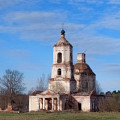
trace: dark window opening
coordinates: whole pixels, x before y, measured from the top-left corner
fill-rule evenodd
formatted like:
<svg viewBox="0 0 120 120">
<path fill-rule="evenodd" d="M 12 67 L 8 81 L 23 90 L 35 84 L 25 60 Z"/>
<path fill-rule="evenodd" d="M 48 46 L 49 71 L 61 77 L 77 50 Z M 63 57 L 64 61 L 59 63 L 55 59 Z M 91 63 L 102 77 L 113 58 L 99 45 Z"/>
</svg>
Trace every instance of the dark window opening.
<svg viewBox="0 0 120 120">
<path fill-rule="evenodd" d="M 49 98 L 48 101 L 48 110 L 52 110 L 52 99 Z"/>
<path fill-rule="evenodd" d="M 61 69 L 58 69 L 58 75 L 61 75 Z"/>
<path fill-rule="evenodd" d="M 61 63 L 62 61 L 62 53 L 58 53 L 57 58 L 57 63 Z"/>
<path fill-rule="evenodd" d="M 81 103 L 78 103 L 78 110 L 82 110 L 81 107 Z"/>
</svg>

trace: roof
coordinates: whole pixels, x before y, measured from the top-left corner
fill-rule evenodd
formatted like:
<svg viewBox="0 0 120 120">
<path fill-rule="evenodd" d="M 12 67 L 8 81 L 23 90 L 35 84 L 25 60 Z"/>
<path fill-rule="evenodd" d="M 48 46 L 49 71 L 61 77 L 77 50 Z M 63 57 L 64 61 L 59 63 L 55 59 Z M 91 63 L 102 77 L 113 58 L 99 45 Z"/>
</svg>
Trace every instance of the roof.
<svg viewBox="0 0 120 120">
<path fill-rule="evenodd" d="M 95 75 L 95 74 L 89 66 L 88 64 L 84 63 L 76 63 L 74 66 L 74 70 L 74 74 L 78 74 L 85 73 Z M 78 71 L 75 70 L 76 69 L 78 69 Z"/>
<path fill-rule="evenodd" d="M 56 95 L 56 93 L 48 89 L 48 90 L 42 92 L 38 95 Z"/>
<path fill-rule="evenodd" d="M 72 95 L 77 96 L 89 96 L 96 95 L 95 91 L 93 90 L 89 91 L 91 92 L 78 92 Z"/>
<path fill-rule="evenodd" d="M 53 46 L 71 46 L 72 48 L 72 46 L 64 37 L 60 37 L 62 38 Z"/>
<path fill-rule="evenodd" d="M 39 94 L 44 91 L 34 91 L 29 95 L 34 96 L 36 96 L 36 94 Z"/>
<path fill-rule="evenodd" d="M 65 35 L 65 31 L 63 29 L 61 32 L 61 36 L 60 40 L 53 46 L 71 46 L 72 48 L 72 45 L 66 40 Z"/>
<path fill-rule="evenodd" d="M 62 93 L 64 94 L 61 94 L 54 92 L 53 91 L 48 89 L 49 90 L 42 91 L 44 92 L 39 91 L 35 91 L 30 94 L 30 96 L 44 96 L 48 95 L 53 96 L 60 96 L 58 95 L 63 96 L 68 94 Z"/>
</svg>

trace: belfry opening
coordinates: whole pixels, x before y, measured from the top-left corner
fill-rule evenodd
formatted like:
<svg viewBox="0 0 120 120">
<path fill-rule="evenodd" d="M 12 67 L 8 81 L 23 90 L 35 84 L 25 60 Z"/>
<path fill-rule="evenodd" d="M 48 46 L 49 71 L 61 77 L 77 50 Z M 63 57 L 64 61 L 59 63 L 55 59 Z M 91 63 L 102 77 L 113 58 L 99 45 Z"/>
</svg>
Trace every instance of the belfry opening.
<svg viewBox="0 0 120 120">
<path fill-rule="evenodd" d="M 57 63 L 61 63 L 62 61 L 62 53 L 58 53 L 57 58 Z"/>
</svg>

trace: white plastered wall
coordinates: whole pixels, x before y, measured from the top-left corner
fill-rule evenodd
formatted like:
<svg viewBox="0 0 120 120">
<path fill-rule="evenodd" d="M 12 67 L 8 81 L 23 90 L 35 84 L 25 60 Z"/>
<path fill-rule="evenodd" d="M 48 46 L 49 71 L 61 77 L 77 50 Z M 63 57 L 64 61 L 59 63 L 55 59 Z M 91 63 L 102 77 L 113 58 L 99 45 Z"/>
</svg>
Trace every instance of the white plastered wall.
<svg viewBox="0 0 120 120">
<path fill-rule="evenodd" d="M 29 96 L 29 112 L 32 111 L 38 111 L 39 109 L 39 98 L 36 96 Z"/>
<path fill-rule="evenodd" d="M 90 100 L 90 96 L 73 96 L 78 103 L 81 103 L 81 107 L 82 111 L 86 112 L 90 112 L 91 108 L 91 104 L 90 106 L 91 103 Z"/>
<path fill-rule="evenodd" d="M 71 72 L 71 67 L 69 63 L 70 63 L 71 60 L 70 55 L 71 49 L 70 51 L 70 46 L 59 46 L 61 47 L 58 46 L 56 47 L 54 47 L 53 50 L 53 60 L 52 73 L 51 78 L 56 78 L 57 76 L 57 70 L 60 69 L 62 70 L 62 74 L 61 77 L 66 78 L 71 78 L 71 74 L 72 70 Z M 62 63 L 59 63 L 58 65 L 57 60 L 57 55 L 59 52 L 62 53 Z M 65 66 L 68 64 L 69 64 L 69 66 Z"/>
<path fill-rule="evenodd" d="M 54 78 L 58 77 L 57 72 L 58 69 L 61 69 L 61 77 L 66 78 L 71 78 L 71 66 L 67 66 L 67 67 L 64 65 L 53 65 L 52 68 L 52 78 Z"/>
<path fill-rule="evenodd" d="M 62 63 L 65 63 L 66 61 L 66 63 L 70 61 L 70 46 L 62 46 L 58 47 L 59 46 L 53 48 L 53 64 L 57 64 L 57 55 L 59 52 L 62 53 Z"/>
</svg>

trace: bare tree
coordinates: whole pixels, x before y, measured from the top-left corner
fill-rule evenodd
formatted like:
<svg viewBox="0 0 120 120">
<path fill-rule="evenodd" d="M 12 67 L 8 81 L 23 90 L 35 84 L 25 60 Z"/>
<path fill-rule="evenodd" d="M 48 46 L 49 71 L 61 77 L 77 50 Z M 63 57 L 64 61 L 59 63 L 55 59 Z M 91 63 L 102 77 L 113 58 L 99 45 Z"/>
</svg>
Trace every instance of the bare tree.
<svg viewBox="0 0 120 120">
<path fill-rule="evenodd" d="M 96 79 L 96 93 L 99 94 L 102 92 L 102 89 L 100 85 Z"/>
<path fill-rule="evenodd" d="M 38 77 L 37 83 L 36 90 L 43 91 L 47 89 L 48 89 L 48 82 L 50 78 L 50 75 L 46 76 L 48 77 L 46 78 L 45 74 L 41 74 L 43 75 L 39 78 Z"/>
<path fill-rule="evenodd" d="M 29 96 L 33 91 L 37 90 L 33 87 L 29 89 L 28 94 Z"/>
<path fill-rule="evenodd" d="M 8 70 L 5 71 L 5 75 L 0 79 L 0 83 L 2 87 L 3 91 L 4 90 L 6 97 L 7 95 L 8 100 L 8 104 L 11 104 L 13 98 L 18 94 L 22 93 L 25 89 L 23 81 L 23 73 L 18 72 L 20 71 L 14 70 L 13 71 L 8 69 Z"/>
<path fill-rule="evenodd" d="M 14 102 L 12 106 L 13 110 L 17 110 L 18 111 L 19 109 L 20 112 L 24 112 L 28 111 L 29 101 L 29 96 L 25 94 L 20 94 L 15 97 L 14 98 Z"/>
<path fill-rule="evenodd" d="M 8 100 L 4 90 L 1 86 L 0 89 L 0 107 L 1 109 L 5 109 L 6 108 L 8 104 Z"/>
</svg>

